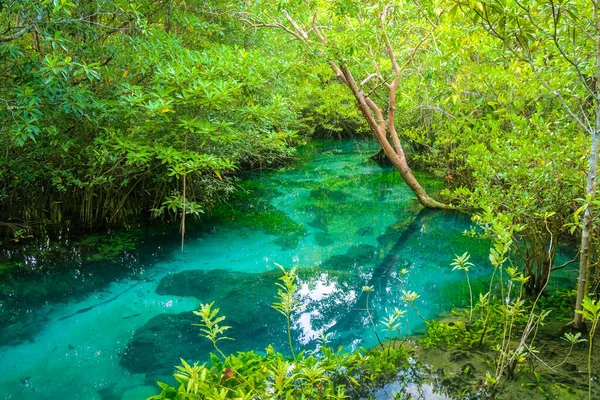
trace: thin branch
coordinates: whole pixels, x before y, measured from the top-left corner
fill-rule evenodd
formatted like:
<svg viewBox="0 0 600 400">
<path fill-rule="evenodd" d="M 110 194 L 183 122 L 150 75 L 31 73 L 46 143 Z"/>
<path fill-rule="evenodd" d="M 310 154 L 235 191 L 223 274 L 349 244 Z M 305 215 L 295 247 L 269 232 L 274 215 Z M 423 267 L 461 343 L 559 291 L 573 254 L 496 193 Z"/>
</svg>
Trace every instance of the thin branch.
<svg viewBox="0 0 600 400">
<path fill-rule="evenodd" d="M 297 40 L 301 41 L 305 41 L 305 39 L 292 30 L 279 23 L 274 22 L 274 23 L 257 22 L 253 22 L 249 20 L 244 18 L 240 18 L 240 21 L 245 22 L 248 26 L 250 28 L 269 27 L 281 29 L 294 36 Z"/>
<path fill-rule="evenodd" d="M 283 12 L 286 18 L 294 28 L 297 32 L 303 39 L 306 43 L 308 40 L 308 36 L 307 34 L 296 22 L 289 14 L 288 12 L 284 10 Z"/>
<path fill-rule="evenodd" d="M 412 62 L 414 57 L 416 53 L 420 48 L 433 33 L 436 28 L 437 27 L 435 27 L 428 31 L 428 32 L 421 40 L 413 50 L 409 56 L 408 60 L 399 68 L 399 72 L 403 70 L 406 66 Z"/>
<path fill-rule="evenodd" d="M 377 73 L 372 73 L 360 83 L 360 87 L 362 87 L 366 85 L 369 81 L 376 77 L 380 77 L 381 76 Z"/>
<path fill-rule="evenodd" d="M 590 125 L 585 123 L 570 107 L 564 97 L 559 91 L 555 91 L 545 79 L 540 74 L 531 57 L 525 57 L 514 49 L 508 42 L 508 39 L 504 36 L 499 34 L 494 28 L 487 10 L 487 8 L 484 3 L 483 9 L 486 15 L 484 15 L 475 9 L 475 11 L 481 19 L 483 27 L 493 36 L 501 40 L 505 43 L 507 49 L 516 57 L 520 60 L 529 64 L 539 81 L 549 93 L 558 98 L 567 112 L 580 127 L 586 132 L 593 135 L 594 130 Z M 520 30 L 520 24 L 518 24 L 519 28 Z"/>
<path fill-rule="evenodd" d="M 549 0 L 550 2 L 550 6 L 552 10 L 553 30 L 552 36 L 551 36 L 555 46 L 566 61 L 574 67 L 584 87 L 588 92 L 594 99 L 598 100 L 598 98 L 591 87 L 588 85 L 586 80 L 578 64 L 567 55 L 560 44 L 559 45 L 557 30 L 558 32 L 558 21 L 560 17 L 560 4 L 558 7 L 558 11 L 555 11 L 555 8 L 553 0 Z"/>
<path fill-rule="evenodd" d="M 546 80 L 542 78 L 537 69 L 530 59 L 527 63 L 531 66 L 534 73 L 538 79 L 542 84 L 550 93 L 558 98 L 561 102 L 563 106 L 571 117 L 588 133 L 592 135 L 594 133 L 594 129 L 590 126 L 585 124 L 572 110 L 560 92 L 553 90 L 552 88 Z"/>
<path fill-rule="evenodd" d="M 313 15 L 312 24 L 312 28 L 315 33 L 321 42 L 325 45 L 327 45 L 327 39 L 319 30 L 316 24 L 316 22 L 317 12 L 315 11 Z"/>
<path fill-rule="evenodd" d="M 577 261 L 579 257 L 579 254 L 577 254 L 572 260 L 568 261 L 561 265 L 553 268 L 552 267 L 551 271 L 554 271 L 562 269 L 573 263 Z"/>
<path fill-rule="evenodd" d="M 40 12 L 34 20 L 30 23 L 24 26 L 19 30 L 13 34 L 12 35 L 0 36 L 0 42 L 6 42 L 14 40 L 19 38 L 29 31 L 32 27 L 34 27 L 36 23 L 40 21 L 42 17 L 42 13 Z"/>
</svg>

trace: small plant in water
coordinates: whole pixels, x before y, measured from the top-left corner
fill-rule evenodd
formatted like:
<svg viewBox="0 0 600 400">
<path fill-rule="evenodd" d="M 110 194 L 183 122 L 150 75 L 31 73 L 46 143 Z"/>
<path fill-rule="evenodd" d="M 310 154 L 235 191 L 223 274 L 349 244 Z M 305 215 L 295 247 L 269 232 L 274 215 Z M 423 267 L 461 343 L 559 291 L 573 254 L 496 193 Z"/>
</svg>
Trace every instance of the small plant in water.
<svg viewBox="0 0 600 400">
<path fill-rule="evenodd" d="M 225 331 L 231 328 L 230 326 L 221 326 L 218 324 L 225 320 L 225 316 L 217 316 L 220 310 L 219 308 L 213 309 L 214 302 L 208 304 L 201 304 L 201 307 L 199 311 L 193 311 L 194 314 L 201 317 L 202 322 L 199 324 L 193 324 L 193 326 L 199 326 L 201 329 L 201 335 L 211 341 L 216 351 L 225 359 L 226 357 L 216 344 L 222 340 L 235 340 L 225 336 L 221 336 Z"/>
<path fill-rule="evenodd" d="M 473 304 L 473 294 L 468 272 L 471 267 L 475 267 L 473 263 L 469 262 L 470 256 L 468 252 L 466 252 L 460 256 L 456 255 L 456 257 L 450 265 L 453 267 L 452 271 L 459 270 L 464 271 L 469 289 L 470 299 L 469 322 L 469 326 L 472 322 Z"/>
<path fill-rule="evenodd" d="M 372 326 L 377 340 L 380 346 L 384 346 L 378 334 L 375 323 L 370 311 L 369 304 L 369 297 L 370 293 L 374 291 L 374 288 L 371 286 L 365 286 L 364 285 L 363 290 L 366 294 L 366 311 L 370 322 Z"/>
<path fill-rule="evenodd" d="M 417 299 L 420 298 L 420 295 L 413 291 L 407 291 L 403 289 L 402 292 L 402 300 L 408 304 L 412 305 L 411 306 L 415 311 L 418 317 L 426 323 L 429 323 L 430 321 L 424 318 L 420 313 L 415 304 L 414 304 Z"/>
<path fill-rule="evenodd" d="M 395 347 L 396 341 L 398 337 L 398 332 L 401 325 L 401 318 L 406 314 L 406 310 L 400 310 L 397 308 L 395 308 L 394 312 L 387 317 L 383 319 L 384 330 L 389 333 L 388 340 L 391 340 L 392 344 L 392 347 Z M 389 345 L 388 347 L 388 355 L 389 353 Z"/>
<path fill-rule="evenodd" d="M 283 266 L 276 264 L 276 266 L 280 268 L 284 275 L 280 279 L 283 283 L 275 284 L 279 287 L 277 295 L 278 302 L 273 303 L 272 307 L 280 313 L 286 318 L 288 339 L 290 350 L 293 358 L 296 358 L 293 346 L 291 331 L 291 314 L 295 311 L 300 308 L 300 303 L 298 302 L 296 293 L 298 288 L 297 282 L 296 267 L 292 268 L 290 271 L 286 271 Z"/>
<path fill-rule="evenodd" d="M 593 338 L 598 325 L 600 321 L 600 302 L 591 300 L 589 297 L 585 297 L 582 303 L 582 310 L 577 310 L 576 312 L 583 315 L 585 319 L 591 322 L 591 327 L 589 331 L 588 363 L 588 396 L 590 400 L 592 399 L 591 394 L 592 379 L 591 372 L 591 367 L 593 344 Z"/>
</svg>

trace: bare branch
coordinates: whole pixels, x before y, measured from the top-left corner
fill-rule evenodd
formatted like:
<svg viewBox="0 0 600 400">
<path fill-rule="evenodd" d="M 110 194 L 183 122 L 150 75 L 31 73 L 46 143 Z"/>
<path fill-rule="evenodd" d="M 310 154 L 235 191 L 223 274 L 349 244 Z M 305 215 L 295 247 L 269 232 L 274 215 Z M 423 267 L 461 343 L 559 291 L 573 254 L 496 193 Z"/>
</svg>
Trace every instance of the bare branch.
<svg viewBox="0 0 600 400">
<path fill-rule="evenodd" d="M 562 269 L 573 263 L 577 261 L 579 257 L 579 254 L 578 254 L 571 260 L 570 260 L 559 266 L 555 267 L 552 268 L 551 271 L 554 271 Z"/>
<path fill-rule="evenodd" d="M 349 86 L 349 83 L 345 75 L 339 67 L 332 61 L 328 61 L 328 63 L 339 79 L 344 83 Z"/>
<path fill-rule="evenodd" d="M 16 32 L 12 35 L 0 36 L 0 42 L 6 42 L 11 41 L 17 39 L 22 36 L 35 26 L 35 24 L 39 22 L 40 21 L 42 17 L 42 13 L 40 12 L 34 20 L 28 24 L 22 27 Z"/>
<path fill-rule="evenodd" d="M 325 45 L 327 45 L 327 39 L 319 30 L 316 24 L 316 22 L 317 12 L 315 11 L 313 15 L 312 24 L 312 28 L 315 33 L 321 42 Z"/>
<path fill-rule="evenodd" d="M 375 73 L 371 74 L 360 83 L 360 87 L 362 87 L 366 85 L 370 80 L 376 77 L 380 77 L 378 73 Z"/>
<path fill-rule="evenodd" d="M 298 40 L 303 42 L 307 42 L 308 40 L 306 33 L 301 29 L 299 31 L 295 29 L 291 29 L 279 22 L 278 22 L 267 14 L 267 18 L 268 17 L 274 21 L 272 22 L 267 22 L 256 15 L 248 12 L 240 12 L 235 14 L 239 21 L 243 22 L 250 28 L 259 28 L 264 27 L 280 29 L 291 35 Z M 287 12 L 286 13 L 287 18 L 293 21 Z M 296 24 L 295 20 L 293 26 Z"/>
<path fill-rule="evenodd" d="M 284 10 L 284 14 L 286 18 L 294 28 L 298 34 L 302 37 L 305 42 L 308 41 L 308 36 L 307 34 L 297 23 L 289 14 L 288 12 Z"/>
</svg>

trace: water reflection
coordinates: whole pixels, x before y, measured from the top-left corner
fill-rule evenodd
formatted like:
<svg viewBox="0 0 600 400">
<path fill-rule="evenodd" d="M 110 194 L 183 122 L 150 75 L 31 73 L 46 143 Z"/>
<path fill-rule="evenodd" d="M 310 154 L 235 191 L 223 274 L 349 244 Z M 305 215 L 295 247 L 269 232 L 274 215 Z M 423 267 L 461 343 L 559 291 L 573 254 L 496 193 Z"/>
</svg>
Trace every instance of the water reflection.
<svg viewBox="0 0 600 400">
<path fill-rule="evenodd" d="M 294 347 L 299 349 L 315 350 L 319 333 L 331 334 L 334 346 L 342 344 L 349 350 L 377 343 L 366 310 L 368 305 L 377 329 L 381 332 L 381 320 L 396 308 L 410 310 L 403 321 L 402 334 L 420 328 L 422 321 L 402 300 L 402 289 L 421 294 L 415 305 L 426 319 L 465 300 L 461 274 L 452 274 L 449 265 L 455 254 L 470 250 L 477 269 L 473 270 L 473 281 L 487 273 L 487 246 L 461 234 L 471 224 L 466 216 L 452 213 L 421 211 L 395 171 L 380 167 L 367 159 L 376 148 L 373 144 L 347 142 L 316 150 L 317 155 L 302 159 L 294 168 L 244 181 L 240 199 L 214 209 L 213 217 L 194 233 L 190 225 L 185 254 L 179 253 L 176 234 L 141 229 L 97 237 L 70 238 L 68 243 L 47 242 L 31 255 L 26 267 L 0 289 L 2 332 L 0 336 L 0 368 L 6 373 L 0 378 L 0 397 L 38 398 L 41 389 L 48 398 L 141 398 L 156 391 L 155 380 L 168 379 L 181 356 L 191 361 L 206 359 L 213 346 L 198 335 L 197 318 L 192 312 L 202 302 L 215 302 L 232 328 L 226 333 L 237 340 L 222 342 L 225 353 L 246 350 L 262 351 L 270 342 L 280 351 L 287 352 L 285 321 L 272 307 L 280 272 L 274 263 L 298 267 L 300 308 L 292 317 Z M 431 190 L 437 184 L 421 174 L 421 182 Z M 374 288 L 367 302 L 364 285 Z"/>
</svg>

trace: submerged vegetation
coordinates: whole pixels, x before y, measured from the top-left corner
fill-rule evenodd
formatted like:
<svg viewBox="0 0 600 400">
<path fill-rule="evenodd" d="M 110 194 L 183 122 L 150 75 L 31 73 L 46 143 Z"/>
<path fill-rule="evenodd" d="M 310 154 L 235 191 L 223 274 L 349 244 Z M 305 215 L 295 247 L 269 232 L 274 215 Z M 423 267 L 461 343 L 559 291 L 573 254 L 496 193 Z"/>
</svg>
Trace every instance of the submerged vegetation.
<svg viewBox="0 0 600 400">
<path fill-rule="evenodd" d="M 471 367 L 461 369 L 471 387 L 456 385 L 452 397 L 501 396 L 508 382 L 521 380 L 547 398 L 566 396 L 559 387 L 548 388 L 544 381 L 566 366 L 578 391 L 584 386 L 589 400 L 598 395 L 597 335 L 600 322 L 600 201 L 596 198 L 600 136 L 600 2 L 577 0 L 523 2 L 498 0 L 346 0 L 274 1 L 270 0 L 62 1 L 7 0 L 0 3 L 0 245 L 0 323 L 7 327 L 19 318 L 21 302 L 36 307 L 61 298 L 86 275 L 91 277 L 74 294 L 103 289 L 110 283 L 93 275 L 107 265 L 117 280 L 127 275 L 124 267 L 145 257 L 137 252 L 147 218 L 174 227 L 184 252 L 187 216 L 204 223 L 218 219 L 223 227 L 265 233 L 282 251 L 296 249 L 309 238 L 316 247 L 334 246 L 349 231 L 345 221 L 365 219 L 351 234 L 368 239 L 306 267 L 316 275 L 321 267 L 342 275 L 361 262 L 364 290 L 348 300 L 350 307 L 363 309 L 379 345 L 373 349 L 347 353 L 326 347 L 327 332 L 322 332 L 323 345 L 311 353 L 294 347 L 293 321 L 302 308 L 296 297 L 301 288 L 295 270 L 284 272 L 274 309 L 284 316 L 288 350 L 226 354 L 220 346 L 227 329 L 213 302 L 202 299 L 199 327 L 216 351 L 208 364 L 182 362 L 175 376 L 181 387 L 162 384 L 160 398 L 360 398 L 374 395 L 380 386 L 400 380 L 399 371 L 410 371 L 408 335 L 400 334 L 407 309 L 428 328 L 418 346 L 424 353 L 442 348 L 481 353 L 477 383 Z M 455 293 L 460 307 L 448 321 L 426 318 L 418 311 L 420 294 L 405 287 L 377 298 L 404 307 L 384 316 L 373 313 L 371 293 L 387 289 L 381 282 L 407 273 L 401 262 L 402 246 L 430 215 L 421 208 L 470 213 L 475 226 L 464 235 L 489 242 L 490 274 L 475 273 L 483 257 L 480 249 L 462 248 L 454 241 L 447 272 L 461 273 L 464 285 L 429 289 Z M 309 173 L 329 176 L 316 188 L 307 177 L 297 176 L 285 183 L 297 190 L 299 218 L 293 218 L 277 205 L 289 200 L 283 190 L 244 179 L 259 171 L 284 168 L 297 157 L 297 147 L 318 138 L 375 137 L 372 159 L 381 164 L 381 174 L 375 180 L 360 171 L 365 165 L 328 165 Z M 419 202 L 405 201 L 415 212 L 388 210 L 398 221 L 384 233 L 376 216 L 399 186 L 406 185 Z M 577 281 L 557 292 L 557 274 L 577 265 Z M 44 277 L 42 286 L 17 290 L 31 276 Z M 32 340 L 9 331 L 4 342 L 13 344 Z M 83 228 L 93 233 L 68 244 L 72 232 Z M 240 279 L 245 286 L 258 277 L 220 275 L 220 280 Z M 136 364 L 139 355 L 129 346 L 124 363 Z M 47 240 L 51 231 L 59 231 L 65 246 Z M 190 288 L 188 275 L 184 280 L 186 296 L 199 296 Z M 36 333 L 44 322 L 26 320 Z M 37 267 L 49 256 L 55 260 L 42 270 Z M 561 334 L 551 337 L 544 326 L 551 326 Z M 142 282 L 144 269 L 129 275 Z M 140 333 L 131 342 L 149 341 Z M 27 245 L 40 242 L 40 252 Z M 443 247 L 432 242 L 430 252 Z"/>
</svg>

